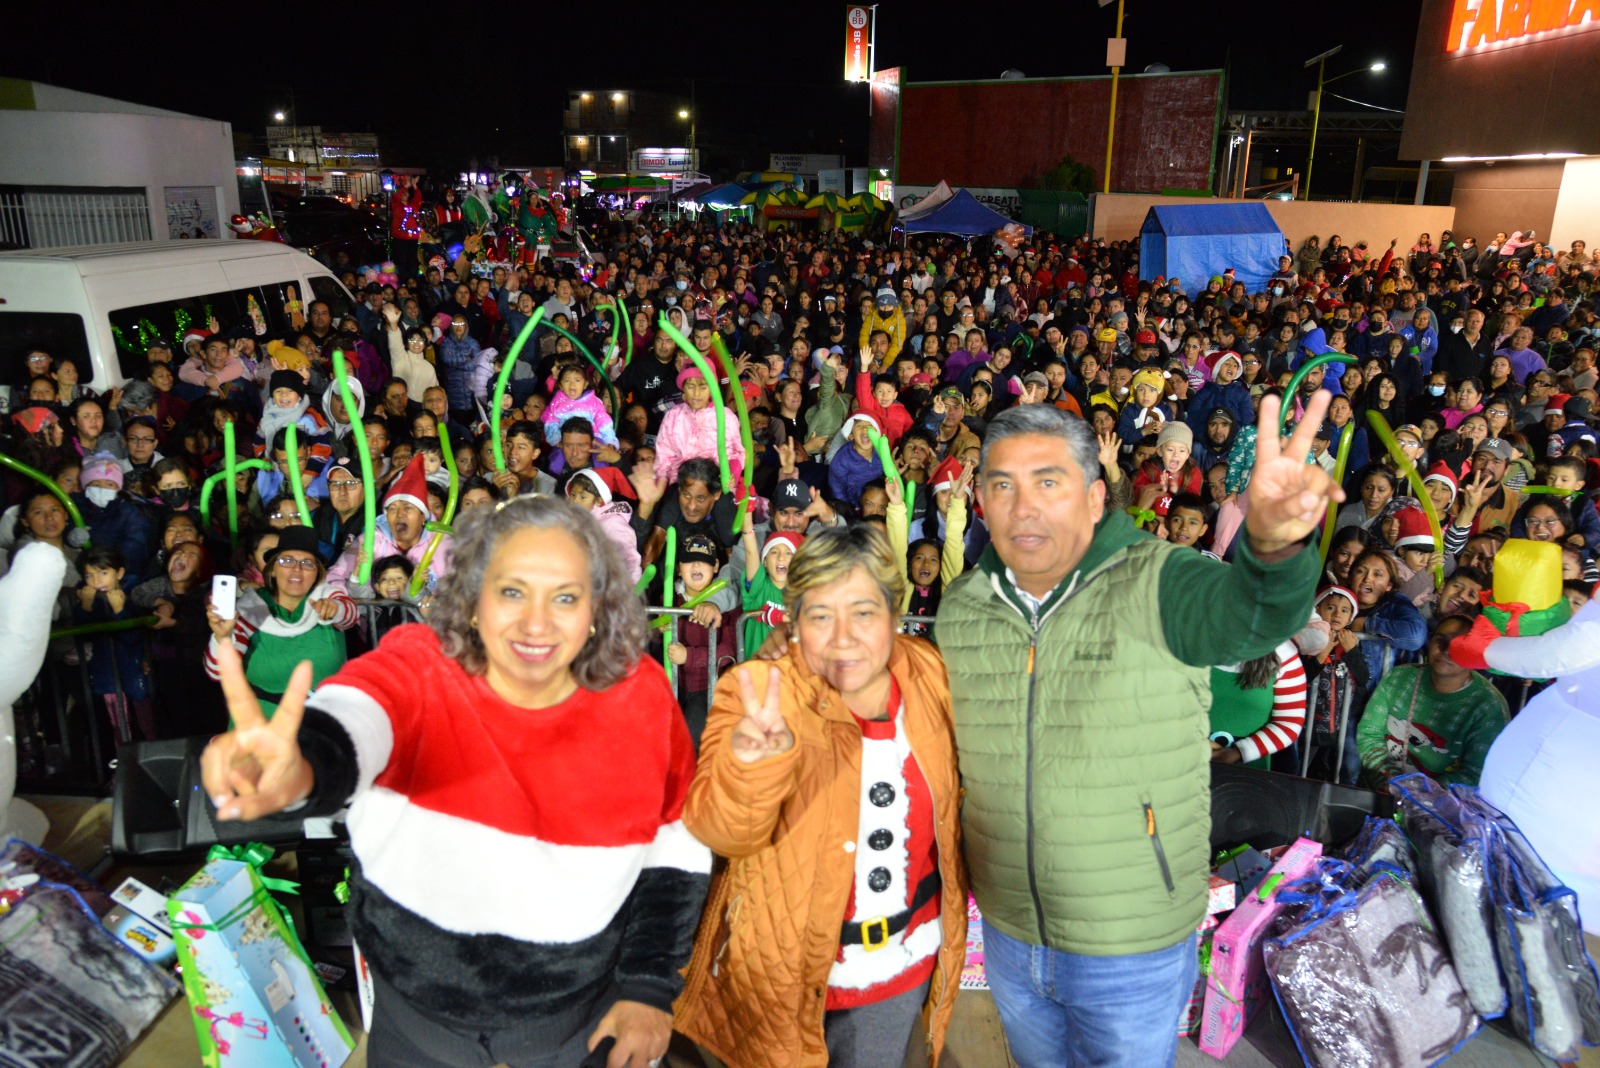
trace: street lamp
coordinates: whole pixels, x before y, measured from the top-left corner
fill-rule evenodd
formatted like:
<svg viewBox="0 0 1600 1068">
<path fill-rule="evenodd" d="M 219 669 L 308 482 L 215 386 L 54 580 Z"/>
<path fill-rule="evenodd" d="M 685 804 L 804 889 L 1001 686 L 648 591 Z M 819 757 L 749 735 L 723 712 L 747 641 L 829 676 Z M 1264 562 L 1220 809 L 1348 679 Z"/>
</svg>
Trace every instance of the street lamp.
<svg viewBox="0 0 1600 1068">
<path fill-rule="evenodd" d="M 281 123 L 286 122 L 286 114 L 282 111 L 278 111 L 274 113 L 274 121 Z"/>
<path fill-rule="evenodd" d="M 1380 59 L 1365 67 L 1356 69 L 1328 78 L 1324 77 L 1325 61 L 1343 50 L 1341 45 L 1335 47 L 1306 61 L 1303 67 L 1308 68 L 1315 64 L 1318 70 L 1318 81 L 1314 106 L 1314 117 L 1305 176 L 1305 195 L 1307 200 L 1311 199 L 1311 180 L 1317 136 L 1320 119 L 1320 109 L 1324 87 L 1336 81 L 1362 73 L 1378 73 L 1386 70 L 1386 63 Z"/>
<path fill-rule="evenodd" d="M 696 169 L 695 149 L 696 145 L 696 125 L 693 113 L 689 108 L 680 108 L 677 113 L 680 120 L 688 121 L 690 125 L 686 146 L 688 151 L 691 169 Z"/>
</svg>

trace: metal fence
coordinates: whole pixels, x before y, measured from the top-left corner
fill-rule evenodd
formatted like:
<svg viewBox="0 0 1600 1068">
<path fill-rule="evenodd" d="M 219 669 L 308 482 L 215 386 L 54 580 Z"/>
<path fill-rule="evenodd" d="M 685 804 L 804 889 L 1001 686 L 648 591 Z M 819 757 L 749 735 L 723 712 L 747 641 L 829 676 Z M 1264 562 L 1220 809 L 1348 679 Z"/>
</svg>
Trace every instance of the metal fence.
<svg viewBox="0 0 1600 1068">
<path fill-rule="evenodd" d="M 62 191 L 0 190 L 0 243 L 26 248 L 38 248 L 150 241 L 152 234 L 147 196 L 143 191 Z"/>
</svg>

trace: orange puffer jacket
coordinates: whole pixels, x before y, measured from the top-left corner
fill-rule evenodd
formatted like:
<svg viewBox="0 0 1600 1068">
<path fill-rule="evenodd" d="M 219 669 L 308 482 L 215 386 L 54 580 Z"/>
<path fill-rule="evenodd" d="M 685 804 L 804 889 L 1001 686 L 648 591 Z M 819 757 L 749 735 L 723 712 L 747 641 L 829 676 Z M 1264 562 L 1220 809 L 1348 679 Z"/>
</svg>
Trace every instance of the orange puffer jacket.
<svg viewBox="0 0 1600 1068">
<path fill-rule="evenodd" d="M 860 802 L 861 734 L 840 693 L 804 665 L 796 645 L 782 661 L 746 663 L 757 694 L 766 694 L 768 671 L 780 672 L 783 716 L 797 739 L 791 751 L 750 764 L 740 763 L 729 750 L 729 737 L 744 714 L 735 671 L 719 678 L 683 820 L 694 835 L 729 862 L 713 880 L 682 995 L 675 1006 L 674 1028 L 701 1044 L 732 1068 L 819 1068 L 829 1062 L 823 1033 L 826 992 L 853 883 Z M 924 640 L 896 636 L 889 667 L 901 689 L 908 741 L 934 797 L 943 938 L 922 1016 L 931 1063 L 936 1065 L 957 992 L 965 953 L 968 881 L 961 857 L 958 777 L 947 675 L 938 653 Z"/>
</svg>

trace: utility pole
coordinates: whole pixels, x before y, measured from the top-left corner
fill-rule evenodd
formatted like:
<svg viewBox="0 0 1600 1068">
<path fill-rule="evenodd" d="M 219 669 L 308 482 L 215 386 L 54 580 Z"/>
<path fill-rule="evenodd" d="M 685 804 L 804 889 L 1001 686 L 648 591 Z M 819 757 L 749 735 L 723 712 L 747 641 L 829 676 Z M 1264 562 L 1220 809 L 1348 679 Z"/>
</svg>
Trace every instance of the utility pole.
<svg viewBox="0 0 1600 1068">
<path fill-rule="evenodd" d="M 1111 190 L 1111 174 L 1117 99 L 1120 70 L 1125 60 L 1126 42 L 1122 36 L 1124 0 L 1117 0 L 1116 36 L 1108 42 L 1107 60 L 1112 69 L 1112 77 L 1108 129 L 1104 171 L 1103 191 L 1109 194 Z M 1100 0 L 1101 6 L 1106 6 L 1110 0 Z"/>
</svg>

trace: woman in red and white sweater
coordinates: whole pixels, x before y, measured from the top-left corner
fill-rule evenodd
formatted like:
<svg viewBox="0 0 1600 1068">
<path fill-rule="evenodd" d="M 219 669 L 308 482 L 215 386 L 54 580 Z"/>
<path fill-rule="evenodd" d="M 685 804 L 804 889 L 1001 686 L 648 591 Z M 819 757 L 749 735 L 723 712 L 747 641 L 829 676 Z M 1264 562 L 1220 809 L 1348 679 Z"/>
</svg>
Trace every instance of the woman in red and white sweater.
<svg viewBox="0 0 1600 1068">
<path fill-rule="evenodd" d="M 1265 768 L 1271 755 L 1289 747 L 1299 738 L 1305 723 L 1307 704 L 1307 677 L 1297 648 L 1290 640 L 1262 658 L 1240 664 L 1213 668 L 1211 723 L 1214 760 Z"/>
<path fill-rule="evenodd" d="M 489 1059 L 521 1065 L 574 1065 L 607 1037 L 616 1039 L 607 1068 L 641 1068 L 667 1051 L 671 1017 L 707 886 L 711 855 L 685 829 L 680 816 L 694 767 L 693 745 L 661 668 L 644 655 L 645 619 L 619 555 L 590 516 L 552 497 L 520 497 L 460 520 L 454 560 L 427 624 L 400 627 L 306 698 L 310 677 L 302 664 L 271 721 L 264 721 L 231 644 L 217 655 L 236 730 L 213 740 L 201 760 L 205 784 L 221 819 L 250 819 L 292 808 L 296 817 L 332 813 L 349 803 L 348 827 L 360 870 L 351 877 L 350 925 L 372 968 L 376 990 L 370 1065 L 478 1065 Z"/>
</svg>

